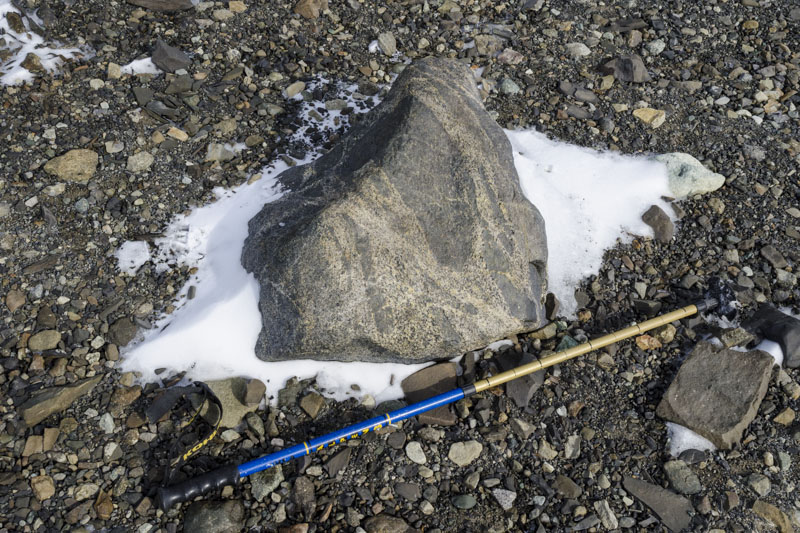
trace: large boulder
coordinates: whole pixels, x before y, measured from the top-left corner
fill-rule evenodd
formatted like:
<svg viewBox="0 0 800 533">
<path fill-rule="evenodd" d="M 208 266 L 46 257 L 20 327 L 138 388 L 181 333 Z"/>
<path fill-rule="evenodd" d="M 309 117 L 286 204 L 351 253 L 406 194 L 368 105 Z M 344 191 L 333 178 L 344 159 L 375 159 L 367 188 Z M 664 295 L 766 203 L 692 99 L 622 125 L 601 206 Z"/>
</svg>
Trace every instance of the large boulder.
<svg viewBox="0 0 800 533">
<path fill-rule="evenodd" d="M 468 66 L 453 60 L 427 58 L 405 68 L 384 100 L 332 150 L 312 164 L 287 170 L 278 179 L 291 192 L 265 207 L 251 220 L 241 262 L 259 281 L 263 326 L 255 349 L 263 360 L 311 359 L 412 362 L 451 357 L 519 332 L 536 329 L 542 322 L 542 297 L 546 283 L 546 240 L 542 215 L 522 194 L 507 136 L 484 110 Z"/>
</svg>

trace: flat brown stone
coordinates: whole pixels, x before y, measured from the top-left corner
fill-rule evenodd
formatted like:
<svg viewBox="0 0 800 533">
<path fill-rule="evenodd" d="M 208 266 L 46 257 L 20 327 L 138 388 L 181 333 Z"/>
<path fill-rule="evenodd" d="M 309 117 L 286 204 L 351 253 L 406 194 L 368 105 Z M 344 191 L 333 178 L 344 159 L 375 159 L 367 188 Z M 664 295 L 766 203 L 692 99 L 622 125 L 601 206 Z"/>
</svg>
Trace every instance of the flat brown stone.
<svg viewBox="0 0 800 533">
<path fill-rule="evenodd" d="M 427 367 L 409 376 L 400 383 L 406 398 L 410 402 L 418 402 L 453 389 L 457 387 L 456 363 L 443 363 Z M 420 423 L 447 426 L 455 424 L 456 418 L 449 406 L 442 406 L 417 416 Z"/>
<path fill-rule="evenodd" d="M 102 375 L 81 380 L 71 385 L 60 387 L 53 387 L 39 391 L 19 408 L 19 413 L 28 426 L 34 426 L 51 415 L 65 410 L 78 398 L 91 391 L 101 380 Z"/>
<path fill-rule="evenodd" d="M 666 420 L 685 426 L 709 440 L 720 449 L 729 449 L 741 439 L 744 430 L 755 417 L 759 406 L 766 393 L 774 362 L 772 356 L 760 350 L 745 352 L 726 349 L 718 349 L 706 342 L 700 342 L 682 365 L 675 378 L 662 399 L 656 411 L 658 415 Z"/>
</svg>

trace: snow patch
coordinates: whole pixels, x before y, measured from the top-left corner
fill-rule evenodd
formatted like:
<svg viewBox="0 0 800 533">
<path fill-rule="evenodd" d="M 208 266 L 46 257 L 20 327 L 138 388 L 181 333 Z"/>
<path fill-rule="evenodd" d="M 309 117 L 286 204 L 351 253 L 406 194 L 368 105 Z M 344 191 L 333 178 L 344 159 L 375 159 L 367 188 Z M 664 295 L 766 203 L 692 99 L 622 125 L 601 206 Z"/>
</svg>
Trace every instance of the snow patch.
<svg viewBox="0 0 800 533">
<path fill-rule="evenodd" d="M 134 75 L 139 74 L 161 74 L 162 72 L 152 61 L 150 57 L 147 58 L 135 60 L 121 67 L 121 72 L 124 74 Z"/>
<path fill-rule="evenodd" d="M 670 449 L 670 455 L 677 458 L 684 450 L 693 449 L 704 451 L 712 451 L 716 449 L 713 443 L 690 429 L 676 423 L 668 422 L 666 424 Z"/>
<path fill-rule="evenodd" d="M 142 265 L 151 259 L 149 247 L 147 243 L 143 241 L 126 241 L 117 250 L 115 254 L 118 261 L 120 271 L 132 275 L 136 273 Z"/>
<path fill-rule="evenodd" d="M 665 165 L 644 157 L 624 156 L 608 152 L 602 152 L 548 139 L 544 134 L 534 131 L 507 131 L 523 192 L 544 216 L 547 234 L 549 291 L 554 293 L 561 303 L 561 312 L 568 316 L 576 311 L 574 292 L 581 280 L 598 272 L 604 252 L 619 242 L 630 242 L 634 236 L 653 236 L 653 230 L 640 219 L 643 213 L 653 205 L 658 205 L 672 218 L 672 208 L 660 197 L 669 196 L 668 177 Z"/>
<path fill-rule="evenodd" d="M 0 35 L 5 42 L 0 46 L 0 50 L 6 50 L 10 52 L 10 56 L 0 64 L 0 85 L 17 85 L 30 82 L 36 77 L 36 73 L 29 71 L 21 65 L 29 54 L 37 55 L 43 68 L 50 73 L 55 73 L 64 60 L 81 58 L 93 55 L 88 51 L 76 47 L 68 48 L 61 48 L 48 46 L 40 35 L 34 32 L 30 26 L 30 19 L 36 24 L 41 24 L 41 20 L 34 15 L 24 15 L 12 5 L 11 0 L 0 0 Z M 7 18 L 7 13 L 16 13 L 20 15 L 26 30 L 18 33 L 11 28 Z"/>
</svg>

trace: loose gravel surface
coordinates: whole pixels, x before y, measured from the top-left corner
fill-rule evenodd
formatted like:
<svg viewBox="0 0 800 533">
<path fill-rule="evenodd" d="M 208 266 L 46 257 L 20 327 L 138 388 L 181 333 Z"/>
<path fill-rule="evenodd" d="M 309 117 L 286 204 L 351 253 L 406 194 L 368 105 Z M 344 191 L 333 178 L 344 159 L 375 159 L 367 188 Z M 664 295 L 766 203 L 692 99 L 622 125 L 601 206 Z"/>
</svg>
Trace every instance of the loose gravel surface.
<svg viewBox="0 0 800 533">
<path fill-rule="evenodd" d="M 800 9 L 790 0 L 628 1 L 470 0 L 202 2 L 188 9 L 164 13 L 124 2 L 26 0 L 19 8 L 36 10 L 46 40 L 93 48 L 94 57 L 66 63 L 60 75 L 41 74 L 32 84 L 0 90 L 0 319 L 0 531 L 231 531 L 501 531 L 660 530 L 681 507 L 653 511 L 628 476 L 687 495 L 691 530 L 751 531 L 800 527 L 798 480 L 797 369 L 788 369 L 771 382 L 765 400 L 738 449 L 682 457 L 685 464 L 670 463 L 664 426 L 654 409 L 695 340 L 722 327 L 689 318 L 658 343 L 628 341 L 549 370 L 529 404 L 522 409 L 499 391 L 487 392 L 455 405 L 455 426 L 422 426 L 413 420 L 243 482 L 199 502 L 160 513 L 153 500 L 178 430 L 176 418 L 149 424 L 143 413 L 160 391 L 116 370 L 120 348 L 164 310 L 192 271 L 182 266 L 160 273 L 148 263 L 134 276 L 119 273 L 112 253 L 122 241 L 156 239 L 172 217 L 213 199 L 212 188 L 245 182 L 276 157 L 301 159 L 311 147 L 292 136 L 303 125 L 293 93 L 322 102 L 337 100 L 336 82 L 356 83 L 360 96 L 379 94 L 407 59 L 432 55 L 458 58 L 475 67 L 487 108 L 503 127 L 533 127 L 565 141 L 625 153 L 689 152 L 727 180 L 715 193 L 674 204 L 680 218 L 675 237 L 668 243 L 639 238 L 608 253 L 601 271 L 580 288 L 578 321 L 559 320 L 543 333 L 523 337 L 500 354 L 484 354 L 474 368 L 479 377 L 498 368 L 499 359 L 524 352 L 539 355 L 613 330 L 660 308 L 668 310 L 701 293 L 709 276 L 718 275 L 733 283 L 745 316 L 766 300 L 798 311 L 797 267 L 800 262 L 800 132 L 798 126 L 800 63 Z M 300 383 L 282 394 L 279 407 L 257 410 L 242 426 L 219 437 L 177 477 L 253 457 L 375 414 L 355 401 L 317 403 L 314 419 L 299 404 L 315 383 Z M 157 58 L 176 71 L 156 76 L 122 74 L 120 66 L 150 56 L 160 40 L 184 53 L 161 48 Z M 344 121 L 329 131 L 311 127 L 309 143 L 326 149 L 347 129 Z M 31 400 L 38 389 L 52 389 L 50 398 Z M 343 114 L 353 121 L 363 109 L 354 108 Z"/>
</svg>

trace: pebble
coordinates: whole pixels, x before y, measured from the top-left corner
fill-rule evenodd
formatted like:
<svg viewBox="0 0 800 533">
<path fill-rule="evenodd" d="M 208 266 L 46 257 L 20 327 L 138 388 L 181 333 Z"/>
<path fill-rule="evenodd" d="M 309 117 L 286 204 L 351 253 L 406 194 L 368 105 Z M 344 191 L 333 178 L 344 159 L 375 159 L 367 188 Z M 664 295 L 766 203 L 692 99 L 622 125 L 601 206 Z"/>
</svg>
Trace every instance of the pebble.
<svg viewBox="0 0 800 533">
<path fill-rule="evenodd" d="M 169 45 L 159 38 L 152 52 L 151 59 L 154 64 L 162 70 L 169 72 L 174 72 L 178 70 L 188 68 L 191 64 L 191 58 L 185 53 L 178 48 Z"/>
<path fill-rule="evenodd" d="M 56 348 L 61 340 L 61 333 L 55 330 L 45 330 L 37 333 L 30 337 L 28 341 L 28 347 L 31 351 L 40 352 Z"/>
<path fill-rule="evenodd" d="M 384 32 L 379 34 L 377 40 L 379 46 L 384 55 L 391 57 L 396 53 L 397 49 L 396 44 L 396 40 L 394 36 L 391 32 Z"/>
<path fill-rule="evenodd" d="M 513 504 L 517 496 L 516 492 L 505 489 L 498 489 L 492 489 L 492 495 L 503 510 L 508 511 L 513 508 Z"/>
<path fill-rule="evenodd" d="M 85 149 L 72 149 L 60 156 L 53 158 L 44 165 L 44 170 L 49 173 L 55 175 L 60 179 L 71 182 L 85 183 L 91 179 L 95 171 L 99 161 L 99 157 L 97 153 L 91 150 Z"/>
<path fill-rule="evenodd" d="M 155 159 L 153 155 L 145 151 L 129 156 L 127 159 L 126 169 L 131 172 L 136 173 L 146 172 L 152 165 Z"/>
<path fill-rule="evenodd" d="M 31 479 L 31 488 L 34 494 L 39 501 L 42 502 L 50 498 L 55 495 L 55 485 L 52 477 L 45 475 L 40 475 Z"/>
<path fill-rule="evenodd" d="M 405 448 L 406 455 L 408 459 L 417 464 L 421 465 L 426 464 L 427 460 L 421 444 L 417 441 L 410 441 Z"/>
<path fill-rule="evenodd" d="M 652 128 L 655 129 L 663 125 L 666 119 L 666 111 L 646 107 L 644 108 L 640 108 L 633 111 L 634 116 L 641 121 Z"/>
<path fill-rule="evenodd" d="M 463 467 L 468 465 L 478 458 L 483 450 L 482 444 L 472 439 L 471 441 L 457 442 L 451 445 L 448 454 L 448 458 L 458 466 Z"/>
<path fill-rule="evenodd" d="M 611 508 L 607 500 L 601 500 L 594 502 L 593 506 L 598 514 L 601 522 L 607 530 L 614 530 L 619 527 L 619 523 L 615 514 Z"/>
<path fill-rule="evenodd" d="M 591 50 L 585 44 L 578 42 L 566 43 L 566 48 L 567 52 L 572 59 L 578 59 L 587 56 L 591 54 Z"/>
<path fill-rule="evenodd" d="M 285 91 L 285 95 L 287 99 L 291 99 L 304 90 L 306 86 L 305 82 L 301 81 L 297 81 L 286 87 Z"/>
<path fill-rule="evenodd" d="M 454 506 L 459 509 L 466 510 L 472 509 L 478 503 L 475 497 L 469 494 L 460 494 L 452 497 L 451 501 Z"/>
<path fill-rule="evenodd" d="M 749 487 L 757 494 L 761 497 L 765 497 L 770 493 L 771 485 L 769 478 L 762 474 L 758 473 L 753 473 L 748 476 L 747 481 Z"/>
<path fill-rule="evenodd" d="M 691 469 L 686 463 L 680 460 L 675 460 L 664 463 L 664 468 L 666 475 L 669 480 L 672 487 L 679 493 L 689 495 L 698 493 L 702 490 L 702 486 L 697 475 Z"/>
</svg>

